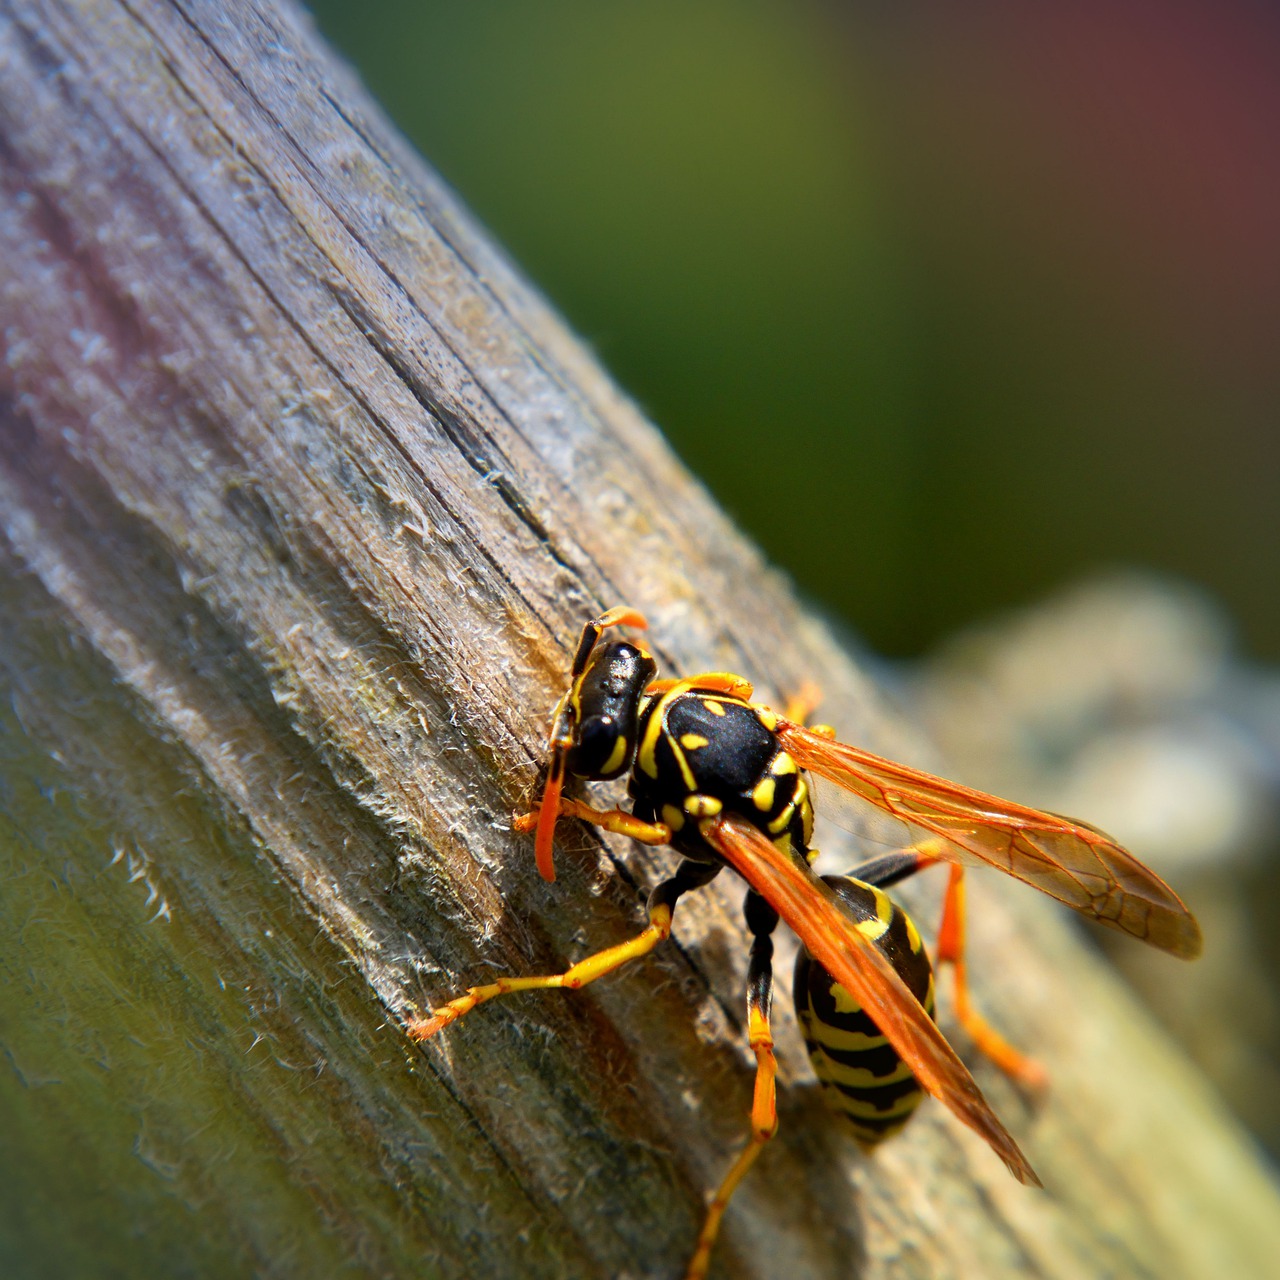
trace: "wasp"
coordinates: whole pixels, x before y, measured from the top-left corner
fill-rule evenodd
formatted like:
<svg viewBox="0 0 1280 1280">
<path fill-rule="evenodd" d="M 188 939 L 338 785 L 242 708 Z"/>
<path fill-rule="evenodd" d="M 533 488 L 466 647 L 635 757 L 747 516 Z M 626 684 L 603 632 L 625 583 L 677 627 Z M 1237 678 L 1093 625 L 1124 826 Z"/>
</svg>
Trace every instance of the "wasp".
<svg viewBox="0 0 1280 1280">
<path fill-rule="evenodd" d="M 985 794 L 839 742 L 829 726 L 805 726 L 807 707 L 798 701 L 783 715 L 752 701 L 753 686 L 725 671 L 658 680 L 655 659 L 639 641 L 603 638 L 611 628 L 647 629 L 643 614 L 619 606 L 586 623 L 573 661 L 569 686 L 552 715 L 545 788 L 536 812 L 516 816 L 515 829 L 535 832 L 535 861 L 544 879 L 554 880 L 554 833 L 560 818 L 572 817 L 650 845 L 670 845 L 683 856 L 676 871 L 651 892 L 644 931 L 550 976 L 506 977 L 471 989 L 407 1028 L 414 1039 L 424 1040 L 492 998 L 519 991 L 583 986 L 650 952 L 670 935 L 677 900 L 731 866 L 749 886 L 743 914 L 751 937 L 747 987 L 748 1041 L 757 1062 L 748 1141 L 712 1197 L 685 1280 L 703 1280 L 729 1198 L 777 1128 L 772 1029 L 773 931 L 783 919 L 802 943 L 795 970 L 795 1003 L 811 1060 L 828 1102 L 851 1121 L 855 1138 L 869 1148 L 902 1128 L 925 1092 L 935 1097 L 987 1141 L 1019 1182 L 1041 1185 L 1034 1171 L 934 1022 L 934 971 L 914 921 L 883 892 L 888 886 L 940 861 L 950 868 L 935 954 L 954 970 L 957 1016 L 978 1047 L 1008 1074 L 1033 1088 L 1044 1081 L 1040 1066 L 1007 1043 L 973 1010 L 965 962 L 964 871 L 970 865 L 994 867 L 1092 918 L 1185 959 L 1199 955 L 1202 937 L 1194 917 L 1162 879 L 1095 827 Z M 812 773 L 906 825 L 913 843 L 840 877 L 814 873 Z M 564 794 L 567 778 L 602 782 L 626 775 L 631 810 L 600 809 Z"/>
</svg>

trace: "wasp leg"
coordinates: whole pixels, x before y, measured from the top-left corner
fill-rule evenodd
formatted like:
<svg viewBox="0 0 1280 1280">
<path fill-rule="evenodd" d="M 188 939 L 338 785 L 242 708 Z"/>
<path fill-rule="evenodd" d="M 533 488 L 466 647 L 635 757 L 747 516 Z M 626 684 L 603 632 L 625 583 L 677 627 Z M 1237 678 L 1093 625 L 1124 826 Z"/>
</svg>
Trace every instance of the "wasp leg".
<svg viewBox="0 0 1280 1280">
<path fill-rule="evenodd" d="M 752 891 L 746 899 L 745 912 L 749 929 L 753 935 L 748 974 L 748 1021 L 749 1043 L 757 1061 L 751 1116 L 751 1137 L 710 1201 L 702 1230 L 684 1280 L 703 1280 L 709 1268 L 711 1252 L 717 1237 L 724 1212 L 738 1186 L 778 1127 L 776 1104 L 776 1064 L 770 1020 L 772 989 L 773 934 L 779 915 L 758 895 Z"/>
<path fill-rule="evenodd" d="M 799 724 L 804 725 L 822 701 L 822 690 L 814 681 L 805 680 L 795 694 L 787 701 L 783 717 Z"/>
<path fill-rule="evenodd" d="M 470 988 L 461 996 L 434 1010 L 431 1017 L 410 1020 L 406 1029 L 411 1039 L 423 1041 L 480 1005 L 500 996 L 520 991 L 555 988 L 576 990 L 619 968 L 630 961 L 644 956 L 669 937 L 675 906 L 680 896 L 709 882 L 722 868 L 717 864 L 686 861 L 681 863 L 674 875 L 658 885 L 650 895 L 648 907 L 650 924 L 635 937 L 589 956 L 560 974 L 525 977 L 502 977 L 491 983 Z"/>
<path fill-rule="evenodd" d="M 965 951 L 965 914 L 964 869 L 953 863 L 949 868 L 949 878 L 937 943 L 937 964 L 949 963 L 953 966 L 956 1016 L 973 1040 L 977 1048 L 1009 1076 L 1031 1090 L 1042 1090 L 1047 1084 L 1048 1076 L 1041 1064 L 1014 1048 L 973 1008 L 968 987 Z"/>
<path fill-rule="evenodd" d="M 554 716 L 550 739 L 547 777 L 542 798 L 536 813 L 527 815 L 530 829 L 536 828 L 535 847 L 536 864 L 541 876 L 549 882 L 554 881 L 554 844 L 555 826 L 561 811 L 562 791 L 567 765 L 568 752 L 573 742 L 568 720 L 568 694 L 559 703 Z"/>
<path fill-rule="evenodd" d="M 807 725 L 807 721 L 823 700 L 821 688 L 815 682 L 806 680 L 799 689 L 788 701 L 783 715 L 784 719 L 809 728 L 811 732 L 825 738 L 835 740 L 837 731 L 830 725 L 824 724 Z"/>
<path fill-rule="evenodd" d="M 973 1007 L 968 986 L 965 947 L 966 922 L 963 868 L 951 863 L 937 943 L 937 964 L 951 964 L 954 972 L 956 1016 L 979 1050 L 1008 1075 L 1028 1088 L 1038 1091 L 1047 1085 L 1047 1074 L 1041 1064 L 1011 1046 Z M 884 855 L 861 866 L 850 873 L 853 878 L 883 889 L 943 860 L 930 851 L 931 841 L 926 840 L 916 847 Z"/>
<path fill-rule="evenodd" d="M 672 837 L 671 827 L 662 823 L 647 823 L 631 814 L 617 809 L 600 810 L 580 801 L 560 796 L 556 812 L 558 817 L 571 816 L 611 832 L 624 835 L 645 844 L 660 845 L 669 843 Z M 533 830 L 539 823 L 540 812 L 514 815 L 512 829 L 522 832 Z"/>
</svg>

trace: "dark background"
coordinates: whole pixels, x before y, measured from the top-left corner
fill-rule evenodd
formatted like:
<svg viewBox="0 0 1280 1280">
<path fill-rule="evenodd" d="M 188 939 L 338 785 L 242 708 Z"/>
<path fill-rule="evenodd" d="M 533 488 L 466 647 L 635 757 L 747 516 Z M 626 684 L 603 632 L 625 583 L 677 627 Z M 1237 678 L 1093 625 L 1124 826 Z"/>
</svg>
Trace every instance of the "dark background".
<svg viewBox="0 0 1280 1280">
<path fill-rule="evenodd" d="M 1222 600 L 1253 657 L 1280 659 L 1280 435 L 1280 19 L 1265 4 L 1093 1 L 1068 6 L 673 2 L 624 5 L 588 0 L 490 0 L 482 4 L 323 0 L 313 11 L 403 128 L 588 341 L 730 511 L 797 581 L 887 655 L 916 655 L 962 623 L 1100 567 L 1135 564 L 1185 576 Z"/>
</svg>

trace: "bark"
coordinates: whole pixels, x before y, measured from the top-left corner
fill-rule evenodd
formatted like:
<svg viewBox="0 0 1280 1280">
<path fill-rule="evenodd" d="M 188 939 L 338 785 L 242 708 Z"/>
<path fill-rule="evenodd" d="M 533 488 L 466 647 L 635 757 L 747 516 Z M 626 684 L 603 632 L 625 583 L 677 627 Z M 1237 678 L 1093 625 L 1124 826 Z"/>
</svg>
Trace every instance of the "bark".
<svg viewBox="0 0 1280 1280">
<path fill-rule="evenodd" d="M 816 674 L 842 737 L 929 764 L 915 736 L 683 470 L 668 449 L 286 3 L 10 2 L 0 7 L 0 551 L 3 790 L 0 986 L 0 1268 L 10 1275 L 673 1276 L 693 1247 L 703 1201 L 744 1137 L 750 1082 L 743 1034 L 745 953 L 737 887 L 718 883 L 681 906 L 675 942 L 634 970 L 572 997 L 552 992 L 499 1001 L 422 1047 L 404 1037 L 403 1019 L 490 973 L 551 971 L 634 930 L 668 857 L 566 826 L 555 886 L 541 884 L 509 816 L 533 791 L 546 723 L 584 618 L 617 601 L 645 609 L 666 670 L 740 669 L 775 699 Z M 1027 891 L 974 889 L 977 992 L 1004 1029 L 1048 1063 L 1057 1089 L 1037 1111 L 980 1065 L 978 1074 L 1046 1181 L 1046 1194 L 1017 1187 L 980 1143 L 931 1104 L 903 1138 L 870 1162 L 828 1122 L 782 1004 L 783 1130 L 730 1210 L 715 1274 L 742 1276 L 1264 1275 L 1280 1245 L 1275 1188 L 1203 1084 L 1071 931 Z"/>
</svg>

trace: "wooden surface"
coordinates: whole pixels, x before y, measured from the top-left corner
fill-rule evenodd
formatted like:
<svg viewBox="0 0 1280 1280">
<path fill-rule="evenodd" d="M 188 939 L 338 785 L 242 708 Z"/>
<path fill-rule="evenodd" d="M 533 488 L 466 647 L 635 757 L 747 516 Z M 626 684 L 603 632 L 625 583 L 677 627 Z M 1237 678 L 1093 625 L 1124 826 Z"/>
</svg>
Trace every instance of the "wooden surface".
<svg viewBox="0 0 1280 1280">
<path fill-rule="evenodd" d="M 738 888 L 726 882 L 681 905 L 676 945 L 590 992 L 501 1001 L 422 1048 L 407 1043 L 401 1020 L 487 973 L 548 971 L 627 934 L 668 857 L 566 827 L 555 886 L 542 885 L 508 817 L 532 789 L 546 720 L 583 619 L 624 600 L 650 613 L 655 650 L 668 670 L 735 668 L 778 697 L 816 673 L 843 737 L 926 764 L 937 763 L 679 466 L 662 441 L 390 127 L 293 8 L 265 3 L 0 3 L 0 655 L 6 696 L 0 700 L 0 1273 L 17 1276 L 674 1276 L 693 1245 L 704 1197 L 740 1143 L 749 1096 Z M 930 1103 L 902 1140 L 867 1162 L 822 1111 L 783 999 L 783 1129 L 730 1212 L 715 1275 L 749 1277 L 1265 1276 L 1280 1252 L 1280 1204 L 1273 1184 L 1205 1087 L 1048 904 L 990 881 L 974 889 L 978 994 L 1003 1028 L 1049 1064 L 1057 1088 L 1037 1113 L 981 1065 L 978 1076 L 1046 1181 L 1045 1194 L 1016 1186 L 986 1149 Z"/>
</svg>

